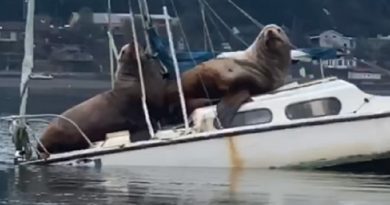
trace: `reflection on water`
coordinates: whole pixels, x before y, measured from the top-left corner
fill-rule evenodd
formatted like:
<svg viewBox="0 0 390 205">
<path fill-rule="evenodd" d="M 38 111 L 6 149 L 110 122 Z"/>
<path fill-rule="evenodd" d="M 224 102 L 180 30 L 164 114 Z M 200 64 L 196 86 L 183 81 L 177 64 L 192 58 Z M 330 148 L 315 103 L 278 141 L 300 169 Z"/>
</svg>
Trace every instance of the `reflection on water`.
<svg viewBox="0 0 390 205">
<path fill-rule="evenodd" d="M 390 183 L 389 176 L 353 175 L 329 173 L 297 172 L 270 170 L 242 170 L 237 177 L 233 177 L 235 181 L 231 181 L 231 170 L 225 169 L 196 169 L 162 168 L 129 168 L 113 167 L 102 170 L 93 169 L 53 167 L 20 167 L 16 169 L 4 169 L 0 171 L 1 187 L 0 195 L 2 203 L 19 204 L 43 204 L 47 203 L 62 204 L 295 204 L 307 205 L 316 204 L 388 204 L 390 200 Z"/>
</svg>

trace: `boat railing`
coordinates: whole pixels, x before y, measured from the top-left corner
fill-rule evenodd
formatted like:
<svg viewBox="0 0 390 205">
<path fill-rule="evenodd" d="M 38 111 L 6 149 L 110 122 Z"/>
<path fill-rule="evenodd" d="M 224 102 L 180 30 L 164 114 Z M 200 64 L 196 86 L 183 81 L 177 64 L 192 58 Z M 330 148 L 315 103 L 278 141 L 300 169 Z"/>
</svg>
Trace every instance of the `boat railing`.
<svg viewBox="0 0 390 205">
<path fill-rule="evenodd" d="M 35 135 L 33 129 L 28 124 L 32 122 L 49 124 L 50 122 L 44 118 L 53 118 L 57 117 L 62 119 L 70 123 L 81 135 L 91 148 L 93 144 L 88 137 L 76 123 L 72 120 L 62 115 L 54 114 L 33 114 L 31 115 L 13 115 L 0 118 L 0 121 L 7 121 L 10 123 L 9 132 L 12 136 L 12 140 L 15 145 L 16 152 L 15 153 L 15 163 L 22 161 L 28 161 L 32 159 L 31 156 L 32 155 L 31 150 L 34 150 L 38 157 L 43 157 L 33 144 L 30 143 L 30 135 L 27 133 L 30 132 L 32 137 L 35 141 L 42 149 L 44 153 L 48 156 L 51 154 L 43 144 L 39 138 Z M 20 129 L 21 127 L 26 129 Z M 42 158 L 47 158 L 46 156 Z"/>
</svg>

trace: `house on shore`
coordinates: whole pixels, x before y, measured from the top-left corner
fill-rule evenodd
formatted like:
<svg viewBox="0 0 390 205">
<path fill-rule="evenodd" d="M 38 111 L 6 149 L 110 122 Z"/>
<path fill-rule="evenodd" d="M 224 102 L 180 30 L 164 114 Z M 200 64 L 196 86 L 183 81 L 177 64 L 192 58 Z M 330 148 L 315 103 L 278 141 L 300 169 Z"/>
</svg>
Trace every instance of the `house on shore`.
<svg viewBox="0 0 390 205">
<path fill-rule="evenodd" d="M 334 30 L 328 30 L 323 32 L 316 36 L 310 36 L 310 40 L 313 45 L 318 47 L 342 49 L 346 54 L 350 54 L 354 50 L 356 49 L 356 38 L 352 37 L 345 36 L 342 34 Z M 350 55 L 346 55 L 338 59 L 326 60 L 321 62 L 324 68 L 335 69 L 342 69 L 357 68 L 357 60 L 354 56 Z"/>
</svg>

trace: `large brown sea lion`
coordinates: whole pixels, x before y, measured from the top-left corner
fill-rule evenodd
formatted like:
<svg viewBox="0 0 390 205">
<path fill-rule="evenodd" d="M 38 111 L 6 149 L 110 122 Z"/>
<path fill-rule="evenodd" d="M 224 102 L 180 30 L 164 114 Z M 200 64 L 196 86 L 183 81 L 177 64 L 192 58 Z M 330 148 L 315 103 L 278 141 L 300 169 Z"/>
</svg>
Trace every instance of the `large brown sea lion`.
<svg viewBox="0 0 390 205">
<path fill-rule="evenodd" d="M 243 51 L 239 58 L 220 58 L 209 60 L 182 74 L 183 90 L 187 103 L 189 113 L 198 107 L 204 106 L 208 104 L 210 98 L 215 99 L 221 99 L 217 106 L 217 115 L 220 121 L 221 127 L 229 127 L 237 111 L 243 103 L 249 100 L 251 95 L 256 95 L 265 93 L 273 90 L 283 85 L 288 72 L 288 68 L 291 62 L 290 52 L 293 47 L 289 39 L 281 27 L 272 24 L 264 27 L 254 42 L 247 50 Z M 169 99 L 175 99 L 173 95 L 177 95 L 176 88 L 172 84 L 168 90 Z"/>
<path fill-rule="evenodd" d="M 129 130 L 132 141 L 146 140 L 150 138 L 147 128 L 144 112 L 142 108 L 141 91 L 138 68 L 136 57 L 134 43 L 122 46 L 118 63 L 118 69 L 116 76 L 115 85 L 113 89 L 97 95 L 65 111 L 62 116 L 68 118 L 76 123 L 92 142 L 104 140 L 106 133 L 114 132 L 124 130 Z M 67 121 L 63 119 L 55 119 L 46 129 L 40 140 L 49 153 L 58 153 L 87 148 L 89 145 L 75 127 Z M 164 87 L 164 81 L 159 73 L 160 67 L 158 60 L 147 55 L 139 47 L 145 83 L 146 97 L 151 120 L 157 121 L 160 117 L 160 111 L 163 106 L 163 92 L 159 89 Z M 37 146 L 40 152 L 44 151 L 41 146 Z"/>
</svg>

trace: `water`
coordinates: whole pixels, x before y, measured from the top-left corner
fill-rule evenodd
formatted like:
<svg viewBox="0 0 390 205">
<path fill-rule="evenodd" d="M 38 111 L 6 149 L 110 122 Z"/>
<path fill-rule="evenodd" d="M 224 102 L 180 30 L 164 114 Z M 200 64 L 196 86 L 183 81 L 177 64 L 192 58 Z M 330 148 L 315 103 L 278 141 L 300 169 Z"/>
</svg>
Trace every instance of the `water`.
<svg viewBox="0 0 390 205">
<path fill-rule="evenodd" d="M 349 205 L 379 205 L 390 204 L 390 175 L 355 174 L 322 172 L 306 172 L 250 169 L 246 170 L 214 169 L 203 168 L 195 169 L 173 168 L 129 167 L 107 167 L 102 169 L 61 167 L 54 166 L 46 167 L 25 167 L 13 168 L 12 163 L 11 139 L 3 133 L 0 137 L 0 204 L 24 204 L 28 205 L 39 204 L 250 204 L 273 205 L 311 205 L 315 204 L 326 205 L 332 204 Z M 5 129 L 6 124 L 1 123 L 1 130 Z"/>
</svg>

